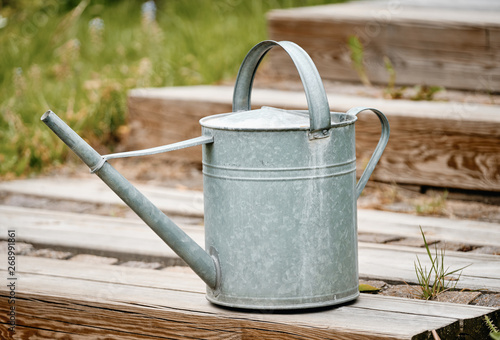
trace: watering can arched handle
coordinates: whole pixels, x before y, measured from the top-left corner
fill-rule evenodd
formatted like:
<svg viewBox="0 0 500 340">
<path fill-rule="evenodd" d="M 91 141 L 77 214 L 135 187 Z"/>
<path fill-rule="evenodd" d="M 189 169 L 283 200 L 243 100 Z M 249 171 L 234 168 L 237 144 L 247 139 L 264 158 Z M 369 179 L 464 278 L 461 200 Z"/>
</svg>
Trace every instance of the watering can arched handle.
<svg viewBox="0 0 500 340">
<path fill-rule="evenodd" d="M 386 117 L 382 112 L 378 110 L 373 108 L 361 107 L 355 107 L 346 112 L 349 115 L 357 115 L 363 111 L 370 110 L 375 113 L 378 117 L 380 121 L 382 129 L 380 138 L 378 143 L 363 173 L 356 186 L 356 196 L 358 199 L 379 160 L 388 142 L 390 133 L 390 128 L 389 123 Z"/>
<path fill-rule="evenodd" d="M 309 55 L 299 46 L 292 42 L 284 41 L 279 42 L 268 40 L 261 42 L 253 47 L 248 53 L 244 59 L 240 67 L 235 84 L 233 96 L 233 112 L 251 110 L 251 92 L 256 70 L 262 59 L 270 49 L 276 46 L 280 46 L 286 51 L 293 61 L 298 71 L 305 90 L 309 110 L 310 120 L 310 133 L 331 128 L 331 121 L 329 105 L 325 90 L 318 71 Z"/>
</svg>

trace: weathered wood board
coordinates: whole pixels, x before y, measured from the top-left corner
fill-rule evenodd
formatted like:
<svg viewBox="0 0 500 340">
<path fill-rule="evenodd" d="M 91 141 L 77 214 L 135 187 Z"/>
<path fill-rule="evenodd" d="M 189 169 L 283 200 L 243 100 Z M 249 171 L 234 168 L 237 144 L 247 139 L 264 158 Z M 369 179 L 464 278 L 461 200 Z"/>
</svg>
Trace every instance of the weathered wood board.
<svg viewBox="0 0 500 340">
<path fill-rule="evenodd" d="M 41 178 L 30 180 L 20 180 L 16 181 L 0 182 L 0 191 L 18 194 L 29 195 L 59 200 L 65 200 L 81 202 L 88 202 L 98 204 L 105 204 L 124 205 L 123 201 L 103 182 L 95 176 L 90 175 L 86 178 L 75 179 L 65 178 Z M 165 187 L 159 187 L 150 185 L 134 184 L 137 188 L 162 210 L 167 213 L 178 215 L 203 217 L 203 193 L 196 191 L 179 190 Z"/>
<path fill-rule="evenodd" d="M 480 337 L 487 333 L 481 315 L 488 315 L 496 321 L 499 312 L 490 308 L 366 295 L 362 294 L 356 302 L 338 307 L 299 313 L 276 313 L 252 312 L 220 308 L 206 301 L 203 294 L 204 286 L 191 274 L 175 274 L 160 271 L 83 263 L 27 257 L 19 257 L 18 284 L 16 294 L 16 334 L 12 338 L 6 329 L 9 293 L 4 285 L 0 289 L 0 322 L 4 324 L 0 329 L 1 338 L 25 339 L 31 337 L 78 339 L 85 337 L 110 337 L 114 339 L 139 339 L 152 337 L 169 338 L 183 338 L 228 339 L 237 338 L 286 339 L 290 338 L 305 339 L 428 339 L 432 330 L 436 330 L 443 340 L 456 338 L 461 331 L 466 330 Z M 7 265 L 3 263 L 0 268 L 3 278 L 7 275 Z"/>
<path fill-rule="evenodd" d="M 464 243 L 479 246 L 498 246 L 500 242 L 500 225 L 496 223 L 435 217 L 423 216 L 365 209 L 358 209 L 358 231 L 364 233 L 372 233 L 405 237 L 421 237 L 419 226 L 421 226 L 427 237 L 431 240 L 440 240 L 446 242 Z M 56 200 L 82 202 L 97 204 L 110 204 L 125 205 L 102 181 L 90 176 L 86 179 L 64 179 L 44 178 L 4 182 L 0 183 L 0 192 L 51 198 Z M 187 227 L 187 221 L 179 215 L 203 217 L 203 210 L 204 202 L 202 193 L 198 191 L 182 190 L 140 184 L 136 186 L 162 211 L 174 214 L 173 220 Z M 23 216 L 32 222 L 38 217 L 31 217 L 29 213 L 25 213 L 23 208 L 0 206 L 0 214 Z M 82 222 L 89 218 L 92 224 L 96 217 L 86 216 Z M 198 225 L 201 219 L 193 219 L 192 222 Z M 108 219 L 109 223 L 114 223 L 115 219 Z M 27 212 L 38 211 L 28 209 Z M 122 225 L 129 225 L 125 221 Z"/>
<path fill-rule="evenodd" d="M 417 102 L 405 100 L 389 100 L 342 95 L 328 94 L 331 111 L 344 112 L 353 107 L 362 106 L 377 108 L 386 114 L 391 126 L 391 136 L 385 151 L 371 178 L 379 181 L 473 190 L 500 191 L 500 110 L 498 106 L 478 104 L 446 102 Z M 175 142 L 199 136 L 202 132 L 198 120 L 212 114 L 231 112 L 232 86 L 195 86 L 191 87 L 140 89 L 130 91 L 128 101 L 132 131 L 129 141 L 129 149 L 146 148 Z M 360 114 L 356 126 L 356 146 L 358 175 L 359 177 L 378 141 L 380 130 L 380 124 L 374 114 L 368 111 Z M 300 92 L 260 89 L 253 89 L 252 104 L 255 109 L 264 105 L 288 109 L 307 109 L 304 93 Z M 201 146 L 170 152 L 165 157 L 201 163 Z"/>
<path fill-rule="evenodd" d="M 384 62 L 384 56 L 389 58 L 396 73 L 396 85 L 435 85 L 450 88 L 500 92 L 500 46 L 498 42 L 500 35 L 500 9 L 492 3 L 481 8 L 473 8 L 459 8 L 452 5 L 444 8 L 429 2 L 419 6 L 410 3 L 391 1 L 364 1 L 351 3 L 278 10 L 273 10 L 267 15 L 269 37 L 274 40 L 289 40 L 298 44 L 310 54 L 323 78 L 327 79 L 359 82 L 359 77 L 351 63 L 351 51 L 348 46 L 348 37 L 357 36 L 363 45 L 364 65 L 368 78 L 375 83 L 388 84 L 389 74 Z M 270 53 L 273 72 L 282 77 L 296 76 L 295 67 L 284 52 Z M 474 2 L 471 1 L 469 6 L 474 7 Z"/>
<path fill-rule="evenodd" d="M 130 221 L 120 218 L 100 217 L 82 214 L 64 213 L 42 210 L 1 206 L 0 211 L 0 240 L 6 240 L 8 228 L 17 230 L 17 241 L 31 243 L 40 246 L 70 249 L 75 249 L 80 252 L 140 259 L 153 259 L 167 263 L 180 263 L 179 259 L 149 228 L 139 221 Z M 423 264 L 429 266 L 424 249 L 419 248 L 359 243 L 359 269 L 360 277 L 382 279 L 412 283 L 417 283 L 413 265 L 418 255 Z M 456 269 L 469 265 L 463 272 L 457 287 L 462 288 L 489 290 L 500 293 L 500 256 L 474 254 L 459 252 L 446 252 L 447 266 Z M 204 246 L 204 233 L 202 227 L 181 226 L 199 245 Z M 498 238 L 498 232 L 490 234 Z M 413 226 L 417 231 L 419 226 Z"/>
</svg>

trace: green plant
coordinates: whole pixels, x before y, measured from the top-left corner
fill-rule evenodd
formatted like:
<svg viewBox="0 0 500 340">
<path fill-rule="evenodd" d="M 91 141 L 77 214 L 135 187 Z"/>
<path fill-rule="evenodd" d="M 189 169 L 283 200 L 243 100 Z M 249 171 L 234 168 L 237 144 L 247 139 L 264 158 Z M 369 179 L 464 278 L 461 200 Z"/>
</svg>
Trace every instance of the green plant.
<svg viewBox="0 0 500 340">
<path fill-rule="evenodd" d="M 443 90 L 443 88 L 439 86 L 438 86 L 416 85 L 414 88 L 416 92 L 417 93 L 410 98 L 410 99 L 416 101 L 420 101 L 424 100 L 427 101 L 431 101 L 434 99 L 434 95 L 439 92 Z"/>
<path fill-rule="evenodd" d="M 491 339 L 496 340 L 500 340 L 500 332 L 498 329 L 489 318 L 489 317 L 485 315 L 484 317 L 486 325 L 487 325 L 490 331 L 489 335 Z"/>
<path fill-rule="evenodd" d="M 444 260 L 445 258 L 445 250 L 441 249 L 438 253 L 437 247 L 435 247 L 435 254 L 433 255 L 430 250 L 422 228 L 420 226 L 421 235 L 422 235 L 426 251 L 431 264 L 430 270 L 423 266 L 418 256 L 417 257 L 417 262 L 414 262 L 415 271 L 419 285 L 421 289 L 420 298 L 427 300 L 434 298 L 441 293 L 455 288 L 460 278 L 462 272 L 467 266 L 454 270 L 449 271 L 449 268 L 445 268 Z M 459 273 L 457 278 L 455 278 L 451 275 Z"/>
<path fill-rule="evenodd" d="M 431 199 L 423 202 L 415 204 L 415 209 L 418 214 L 427 215 L 437 215 L 442 214 L 446 206 L 446 202 L 448 195 L 448 191 L 445 190 L 442 195 L 437 195 Z"/>
<path fill-rule="evenodd" d="M 127 91 L 132 88 L 209 84 L 234 78 L 245 55 L 254 44 L 266 38 L 266 13 L 269 9 L 322 4 L 343 1 L 339 0 L 255 0 L 251 1 L 229 0 L 210 1 L 206 0 L 192 1 L 156 1 L 156 7 L 151 0 L 148 6 L 143 6 L 146 0 L 133 1 L 113 0 L 11 0 L 0 2 L 0 179 L 31 175 L 62 163 L 69 157 L 68 149 L 39 120 L 45 109 L 52 109 L 75 130 L 102 152 L 112 151 L 127 128 Z"/>
<path fill-rule="evenodd" d="M 403 93 L 406 88 L 407 87 L 397 87 L 395 86 L 396 78 L 396 72 L 394 68 L 390 59 L 386 56 L 384 56 L 384 65 L 389 75 L 388 85 L 387 86 L 385 90 L 385 93 L 392 99 L 400 99 L 403 97 Z"/>
<path fill-rule="evenodd" d="M 371 86 L 371 83 L 367 75 L 364 65 L 364 49 L 361 42 L 357 36 L 350 36 L 348 39 L 348 46 L 350 50 L 350 56 L 352 63 L 353 67 L 357 73 L 362 83 L 366 86 Z"/>
</svg>

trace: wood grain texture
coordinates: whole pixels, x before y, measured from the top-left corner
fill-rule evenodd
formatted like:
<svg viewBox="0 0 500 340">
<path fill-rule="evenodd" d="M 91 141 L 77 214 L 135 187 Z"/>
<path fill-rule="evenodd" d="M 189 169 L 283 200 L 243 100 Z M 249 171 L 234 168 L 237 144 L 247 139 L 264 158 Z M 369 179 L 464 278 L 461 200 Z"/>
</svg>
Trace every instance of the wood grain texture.
<svg viewBox="0 0 500 340">
<path fill-rule="evenodd" d="M 64 200 L 82 202 L 87 202 L 98 204 L 125 205 L 121 199 L 103 182 L 95 176 L 89 174 L 87 178 L 76 179 L 64 178 L 39 178 L 35 180 L 21 181 L 0 182 L 0 191 L 11 193 L 41 197 L 58 200 Z M 199 217 L 203 217 L 203 193 L 194 191 L 189 192 L 162 187 L 133 183 L 144 195 L 163 211 L 168 214 Z"/>
<path fill-rule="evenodd" d="M 422 216 L 364 209 L 358 209 L 358 232 L 407 237 L 421 238 L 419 226 L 421 226 L 428 238 L 448 242 L 464 243 L 480 246 L 498 246 L 500 242 L 500 224 L 470 220 L 460 220 L 437 217 Z M 85 215 L 79 215 L 18 207 L 0 206 L 0 221 L 7 225 L 35 226 L 44 221 L 45 225 L 54 224 L 60 228 L 75 224 L 80 226 L 89 233 L 100 233 L 103 238 L 107 236 L 106 230 L 119 229 L 123 236 L 136 236 L 139 242 L 142 234 L 154 234 L 147 228 L 142 226 L 142 222 L 114 218 Z M 90 177 L 84 180 L 60 179 L 52 179 L 44 178 L 6 182 L 0 183 L 0 192 L 38 196 L 50 197 L 59 200 L 66 200 L 96 204 L 103 203 L 125 204 L 119 199 L 106 195 L 104 191 L 112 192 L 98 178 Z M 188 215 L 203 216 L 203 196 L 201 192 L 143 185 L 138 188 L 149 197 L 159 209 L 168 213 L 173 212 L 177 215 Z M 179 216 L 174 216 L 173 220 L 185 230 L 189 230 L 194 234 L 199 231 L 200 235 L 194 238 L 203 240 L 201 224 L 191 225 Z M 159 241 L 157 246 L 149 245 L 151 249 L 163 249 L 163 244 Z M 200 218 L 192 222 L 202 222 Z M 77 222 L 75 222 L 75 216 L 79 216 Z M 98 194 L 93 194 L 98 187 Z M 105 230 L 100 226 L 106 226 Z M 149 195 L 154 192 L 154 196 Z"/>
<path fill-rule="evenodd" d="M 25 339 L 31 336 L 37 338 L 58 339 L 56 338 L 73 339 L 85 338 L 126 339 L 276 339 L 339 339 L 343 340 L 374 339 L 380 340 L 399 339 L 412 339 L 411 332 L 387 334 L 380 334 L 344 329 L 327 329 L 321 325 L 314 327 L 299 327 L 292 322 L 288 324 L 284 322 L 263 321 L 243 319 L 236 312 L 234 317 L 217 315 L 216 311 L 206 312 L 199 312 L 189 309 L 197 306 L 170 308 L 164 303 L 159 306 L 144 306 L 132 303 L 100 303 L 87 301 L 83 303 L 77 299 L 47 297 L 43 295 L 28 295 L 22 294 L 20 304 L 25 304 L 17 318 L 19 325 L 14 339 Z M 454 321 L 441 318 L 441 332 L 458 334 L 458 326 L 454 324 L 449 326 L 444 323 Z M 425 322 L 432 327 L 438 324 L 430 318 L 416 317 L 416 321 Z M 198 303 L 203 304 L 203 296 L 199 294 Z M 0 304 L 0 309 L 4 315 L 6 311 Z M 1 315 L 0 322 L 4 322 L 5 316 Z M 51 333 L 46 330 L 55 329 Z M 6 298 L 0 295 L 0 299 Z"/>
<path fill-rule="evenodd" d="M 139 149 L 152 147 L 169 144 L 200 136 L 201 134 L 201 128 L 198 121 L 205 116 L 216 113 L 231 112 L 231 105 L 226 103 L 213 103 L 205 102 L 201 103 L 195 100 L 175 100 L 171 101 L 159 100 L 153 100 L 147 97 L 142 97 L 138 95 L 129 95 L 128 100 L 128 108 L 132 133 L 127 143 L 130 147 Z M 168 156 L 171 159 L 189 160 L 195 162 L 201 163 L 201 146 L 197 146 L 190 148 L 169 152 Z"/>
<path fill-rule="evenodd" d="M 330 339 L 414 339 L 427 338 L 430 330 L 436 329 L 443 339 L 458 335 L 460 324 L 481 324 L 479 317 L 487 313 L 493 318 L 498 317 L 495 309 L 471 306 L 458 306 L 446 303 L 419 301 L 377 296 L 363 295 L 354 303 L 338 307 L 311 311 L 307 313 L 267 313 L 232 310 L 215 306 L 205 300 L 202 287 L 178 289 L 188 279 L 188 274 L 170 274 L 167 279 L 164 272 L 126 268 L 128 274 L 117 281 L 114 272 L 122 270 L 117 266 L 97 264 L 92 272 L 88 272 L 88 265 L 56 260 L 23 257 L 24 269 L 19 272 L 21 286 L 17 293 L 17 309 L 18 339 L 24 339 L 28 335 L 44 338 L 77 338 L 84 336 L 126 339 L 153 336 L 161 338 L 185 338 L 230 339 L 234 338 L 257 339 Z M 6 322 L 6 288 L 2 287 L 0 291 L 0 322 Z M 0 274 L 6 275 L 2 264 Z"/>
<path fill-rule="evenodd" d="M 362 106 L 377 108 L 386 114 L 391 126 L 391 137 L 384 153 L 371 178 L 380 181 L 463 189 L 491 191 L 500 191 L 500 110 L 498 106 L 463 103 L 396 101 L 342 95 L 328 94 L 331 111 L 344 112 L 353 107 Z M 195 137 L 200 134 L 199 118 L 209 115 L 231 111 L 232 88 L 224 86 L 217 87 L 200 86 L 192 87 L 153 89 L 140 89 L 129 92 L 130 119 L 133 128 L 130 143 L 130 149 L 150 147 Z M 357 174 L 360 175 L 378 141 L 380 131 L 379 122 L 371 112 L 360 113 L 356 126 Z M 254 89 L 251 102 L 255 108 L 265 105 L 288 109 L 307 109 L 304 93 L 300 92 Z M 168 157 L 195 162 L 201 162 L 201 149 L 190 148 L 169 153 Z"/>
<path fill-rule="evenodd" d="M 426 84 L 461 89 L 495 91 L 500 91 L 500 50 L 497 43 L 500 23 L 497 19 L 500 13 L 497 9 L 460 10 L 449 8 L 426 7 L 387 2 L 354 3 L 270 11 L 268 15 L 268 31 L 272 40 L 291 40 L 303 47 L 311 56 L 324 79 L 360 81 L 351 64 L 349 49 L 347 43 L 350 36 L 358 36 L 364 48 L 364 62 L 367 75 L 372 82 L 387 84 L 389 77 L 383 59 L 385 55 L 391 60 L 397 75 L 396 84 L 403 85 Z M 295 75 L 295 69 L 283 53 L 272 53 L 271 57 L 272 69 L 280 76 Z"/>
<path fill-rule="evenodd" d="M 27 242 L 46 247 L 64 248 L 68 250 L 75 249 L 81 252 L 140 259 L 153 259 L 167 263 L 177 263 L 181 260 L 150 230 L 140 222 L 130 221 L 119 218 L 110 218 L 94 217 L 81 214 L 67 214 L 22 208 L 3 207 L 0 211 L 0 240 L 5 240 L 9 228 L 17 230 L 17 242 Z M 411 283 L 417 283 L 414 267 L 417 255 L 424 265 L 429 265 L 425 249 L 399 246 L 359 243 L 358 255 L 359 261 L 359 273 L 361 277 Z M 469 265 L 463 272 L 456 288 L 481 289 L 500 293 L 500 256 L 485 255 L 450 251 L 446 253 L 446 266 L 456 269 Z M 371 227 L 369 232 L 376 232 L 376 229 L 396 229 L 399 225 L 403 225 L 401 234 L 413 227 L 409 221 L 401 223 L 389 220 L 384 224 L 384 213 L 380 220 L 374 223 L 377 227 Z M 202 228 L 187 227 L 183 229 L 203 247 L 205 242 Z M 440 233 L 437 223 L 439 219 L 432 219 L 427 225 L 434 225 L 430 232 Z M 117 280 L 127 276 L 127 269 L 123 269 L 117 276 Z M 493 238 L 498 237 L 498 230 L 490 234 Z M 488 224 L 492 228 L 498 229 L 498 225 Z M 425 218 L 421 218 L 416 221 L 425 223 Z M 415 223 L 412 230 L 419 230 Z M 477 229 L 488 230 L 478 225 Z M 441 233 L 446 237 L 446 231 Z M 364 229 L 360 224 L 360 230 Z"/>
</svg>

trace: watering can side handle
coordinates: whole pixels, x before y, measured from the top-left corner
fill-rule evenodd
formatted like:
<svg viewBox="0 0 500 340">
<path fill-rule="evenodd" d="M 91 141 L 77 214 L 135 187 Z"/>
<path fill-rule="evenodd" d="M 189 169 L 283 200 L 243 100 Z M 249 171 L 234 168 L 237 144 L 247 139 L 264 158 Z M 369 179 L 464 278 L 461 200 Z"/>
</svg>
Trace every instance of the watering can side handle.
<svg viewBox="0 0 500 340">
<path fill-rule="evenodd" d="M 382 112 L 378 110 L 373 108 L 359 107 L 355 107 L 346 112 L 350 115 L 357 115 L 363 111 L 370 110 L 375 113 L 378 117 L 380 121 L 382 129 L 380 138 L 378 143 L 363 173 L 356 186 L 356 198 L 359 198 L 364 188 L 377 164 L 380 159 L 385 148 L 388 142 L 390 133 L 390 126 L 388 121 L 386 117 Z"/>
<path fill-rule="evenodd" d="M 213 136 L 204 135 L 187 140 L 161 146 L 146 149 L 116 153 L 101 156 L 106 160 L 122 158 L 145 156 L 168 152 L 190 147 L 212 143 L 215 141 Z"/>
<path fill-rule="evenodd" d="M 310 117 L 310 130 L 311 134 L 318 131 L 329 130 L 331 127 L 331 121 L 329 105 L 325 90 L 318 71 L 311 58 L 301 47 L 294 43 L 289 41 L 282 41 L 278 42 L 270 40 L 266 40 L 254 46 L 248 53 L 241 64 L 236 81 L 233 96 L 233 112 L 242 111 L 247 111 L 251 109 L 251 95 L 253 82 L 256 71 L 262 59 L 270 49 L 276 46 L 280 46 L 286 51 L 293 61 L 298 71 L 303 84 L 307 100 Z"/>
<path fill-rule="evenodd" d="M 136 157 L 145 156 L 168 152 L 190 147 L 195 146 L 212 143 L 214 142 L 214 136 L 202 136 L 183 141 L 166 145 L 146 149 L 131 151 L 109 154 L 101 156 L 101 160 L 93 167 L 91 169 L 91 173 L 94 173 L 100 170 L 106 161 L 113 159 L 121 158 Z"/>
</svg>

